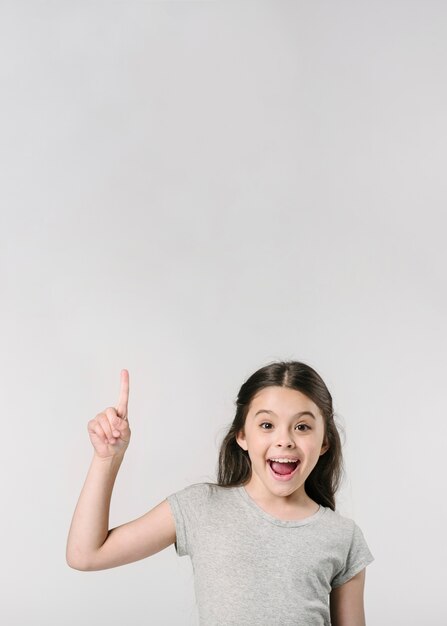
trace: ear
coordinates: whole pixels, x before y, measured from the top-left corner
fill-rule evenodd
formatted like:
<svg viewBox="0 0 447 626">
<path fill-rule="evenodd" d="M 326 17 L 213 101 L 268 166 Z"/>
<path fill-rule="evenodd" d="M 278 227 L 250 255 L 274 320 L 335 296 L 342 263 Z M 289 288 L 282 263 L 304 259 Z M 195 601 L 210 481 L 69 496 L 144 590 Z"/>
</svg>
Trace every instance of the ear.
<svg viewBox="0 0 447 626">
<path fill-rule="evenodd" d="M 248 450 L 248 446 L 247 446 L 245 434 L 243 430 L 242 430 L 237 433 L 236 437 L 236 441 L 241 448 L 246 451 Z"/>
<path fill-rule="evenodd" d="M 330 445 L 327 439 L 328 438 L 325 438 L 321 447 L 320 454 L 321 457 L 330 447 Z"/>
</svg>

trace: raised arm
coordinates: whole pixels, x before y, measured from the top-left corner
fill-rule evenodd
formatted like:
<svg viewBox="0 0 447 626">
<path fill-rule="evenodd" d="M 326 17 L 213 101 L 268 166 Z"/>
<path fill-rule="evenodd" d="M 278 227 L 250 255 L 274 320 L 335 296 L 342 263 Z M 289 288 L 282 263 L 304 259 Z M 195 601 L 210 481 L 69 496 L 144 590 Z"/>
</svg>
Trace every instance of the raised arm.
<svg viewBox="0 0 447 626">
<path fill-rule="evenodd" d="M 116 408 L 110 407 L 88 422 L 88 431 L 94 450 L 94 455 L 74 513 L 68 537 L 66 551 L 66 560 L 70 567 L 85 571 L 107 569 L 142 559 L 158 552 L 173 543 L 176 539 L 174 522 L 168 502 L 165 500 L 139 518 L 110 530 L 108 529 L 110 504 L 114 483 L 130 440 L 130 432 L 128 418 L 129 373 L 122 369 L 120 397 Z"/>
</svg>

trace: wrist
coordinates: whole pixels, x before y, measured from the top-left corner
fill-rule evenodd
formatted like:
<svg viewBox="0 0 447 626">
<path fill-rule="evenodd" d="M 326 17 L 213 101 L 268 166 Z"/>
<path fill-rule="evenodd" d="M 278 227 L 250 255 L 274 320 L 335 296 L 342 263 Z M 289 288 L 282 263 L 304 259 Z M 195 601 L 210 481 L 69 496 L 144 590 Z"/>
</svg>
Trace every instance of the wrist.
<svg viewBox="0 0 447 626">
<path fill-rule="evenodd" d="M 104 467 L 110 469 L 119 468 L 122 462 L 124 457 L 124 453 L 105 457 L 102 457 L 94 453 L 92 463 L 99 467 Z"/>
</svg>

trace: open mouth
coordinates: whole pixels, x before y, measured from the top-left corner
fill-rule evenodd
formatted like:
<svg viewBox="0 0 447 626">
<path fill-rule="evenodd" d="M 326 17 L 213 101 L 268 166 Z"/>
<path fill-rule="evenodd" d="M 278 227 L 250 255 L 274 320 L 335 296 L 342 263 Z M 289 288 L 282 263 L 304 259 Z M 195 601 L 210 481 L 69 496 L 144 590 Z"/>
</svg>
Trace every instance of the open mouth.
<svg viewBox="0 0 447 626">
<path fill-rule="evenodd" d="M 280 462 L 268 460 L 268 464 L 271 472 L 275 479 L 283 481 L 291 479 L 296 473 L 301 462 L 299 460 L 290 462 Z"/>
</svg>

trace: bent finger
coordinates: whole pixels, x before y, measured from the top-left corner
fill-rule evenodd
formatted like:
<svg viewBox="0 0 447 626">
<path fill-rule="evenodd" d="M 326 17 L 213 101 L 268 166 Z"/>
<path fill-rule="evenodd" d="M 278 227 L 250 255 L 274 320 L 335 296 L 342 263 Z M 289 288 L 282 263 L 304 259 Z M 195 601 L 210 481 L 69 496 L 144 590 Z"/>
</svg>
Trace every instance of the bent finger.
<svg viewBox="0 0 447 626">
<path fill-rule="evenodd" d="M 107 438 L 101 425 L 98 421 L 94 421 L 94 423 L 90 426 L 89 424 L 89 430 L 90 434 L 95 435 L 104 443 L 106 443 Z"/>
<path fill-rule="evenodd" d="M 115 430 L 106 414 L 100 414 L 97 419 L 101 426 L 104 432 L 106 437 L 110 440 L 114 437 L 111 430 Z"/>
<path fill-rule="evenodd" d="M 118 435 L 114 435 L 118 437 L 120 433 L 128 427 L 128 422 L 124 418 L 120 418 L 116 411 L 112 406 L 104 410 L 110 424 L 110 427 L 113 432 L 118 432 Z"/>
</svg>

